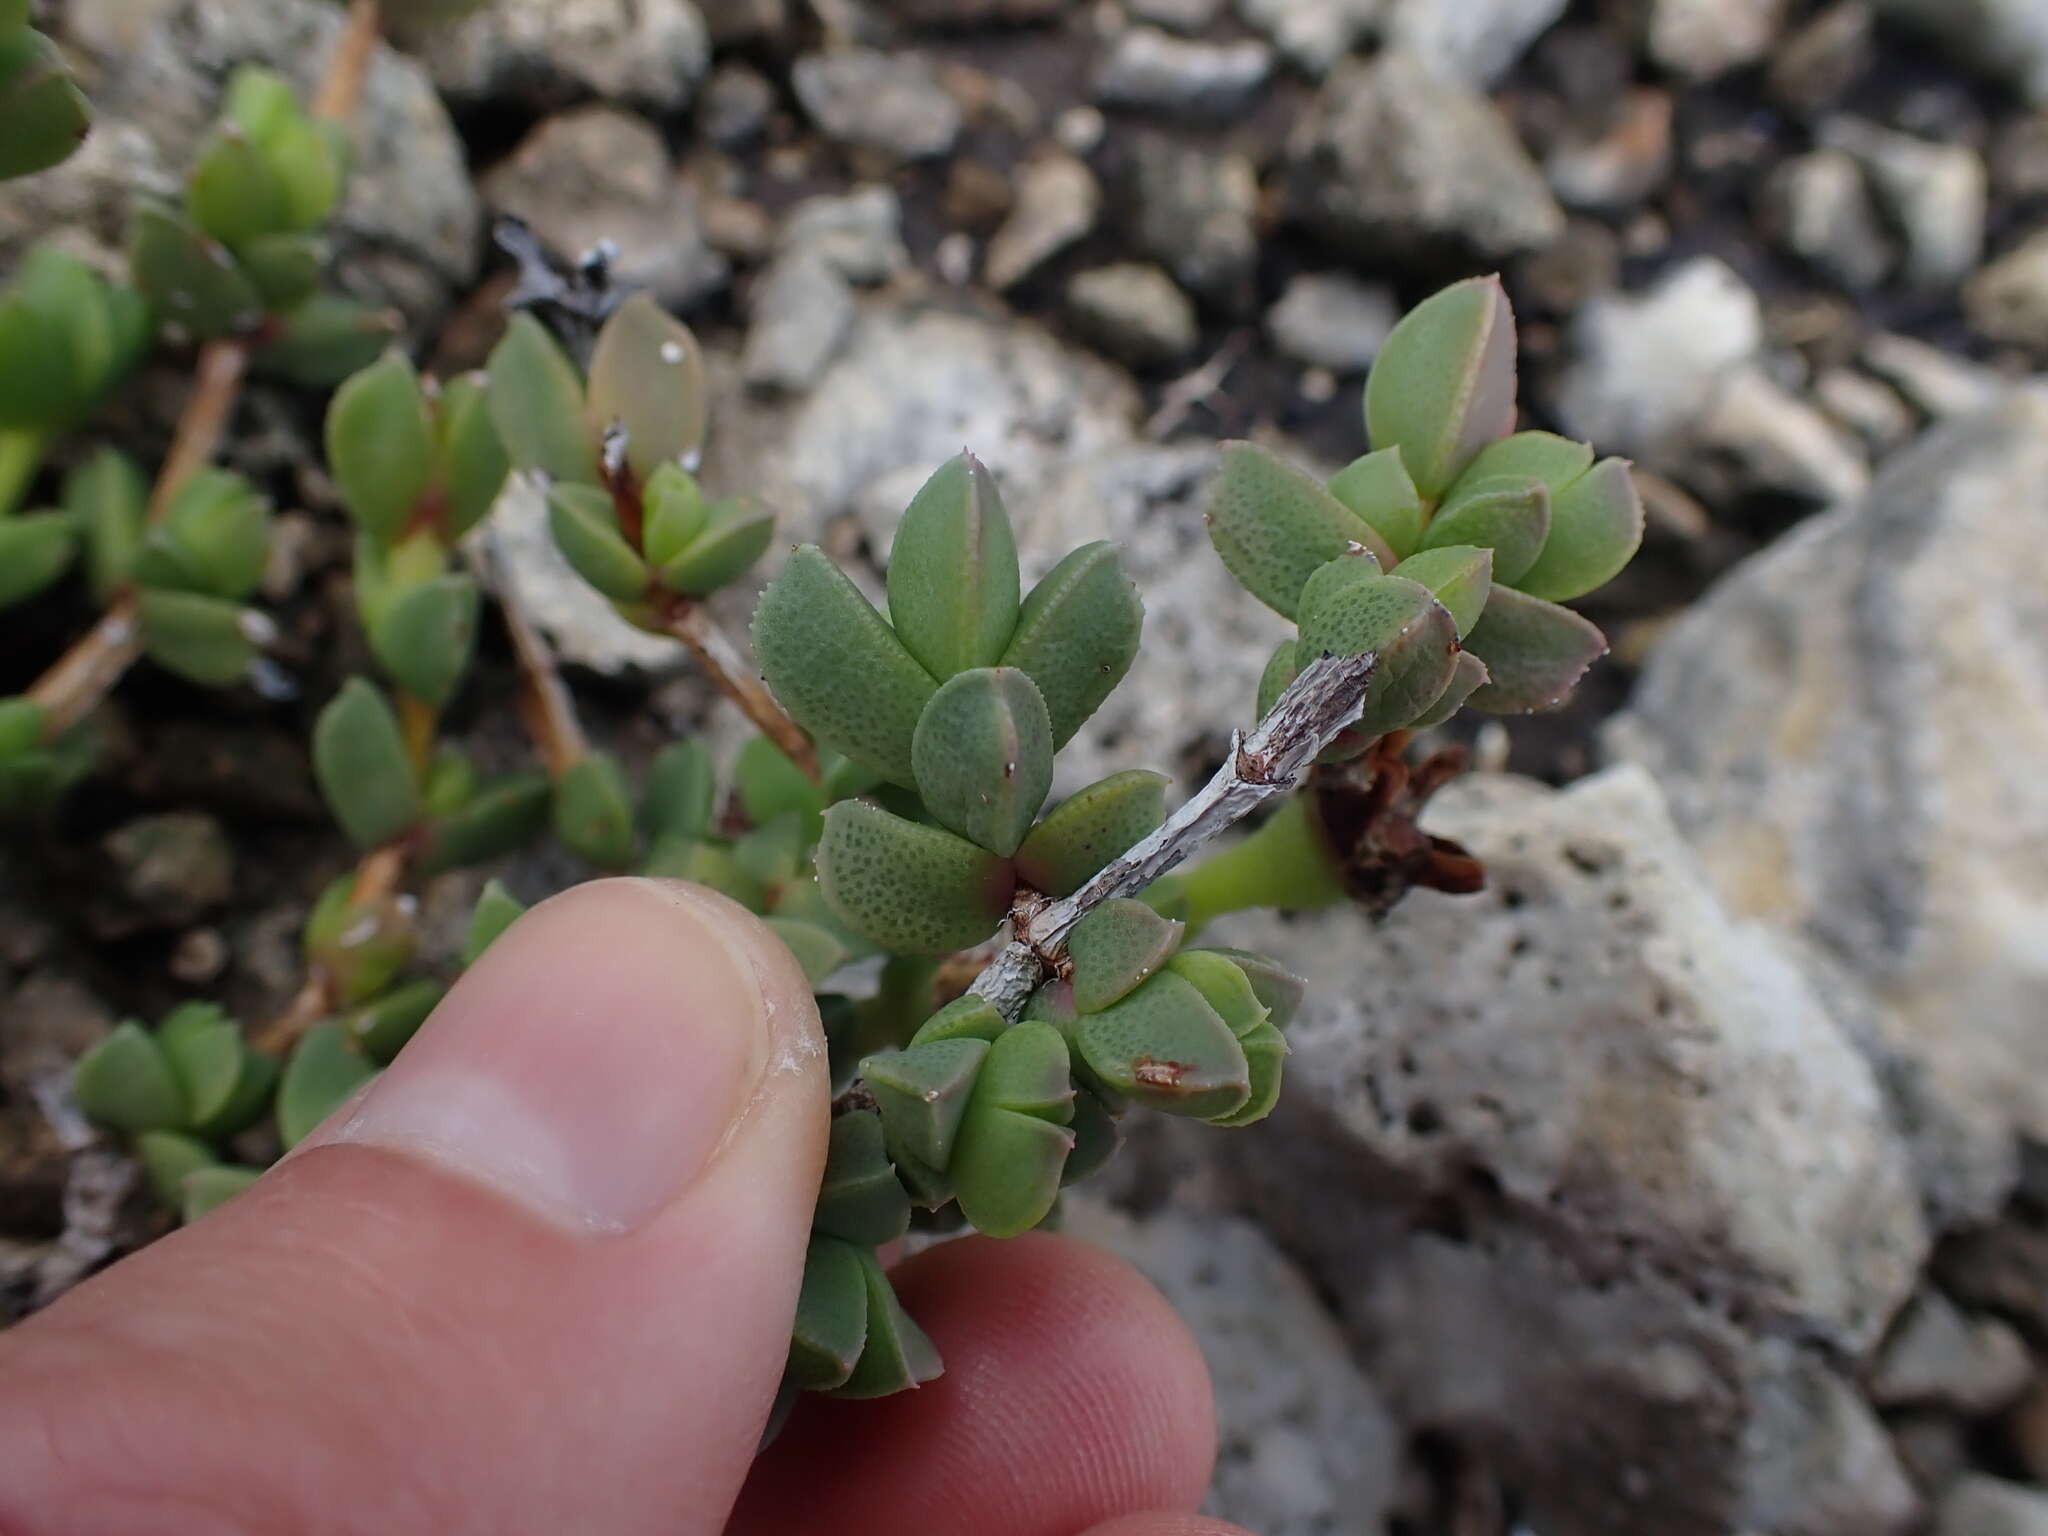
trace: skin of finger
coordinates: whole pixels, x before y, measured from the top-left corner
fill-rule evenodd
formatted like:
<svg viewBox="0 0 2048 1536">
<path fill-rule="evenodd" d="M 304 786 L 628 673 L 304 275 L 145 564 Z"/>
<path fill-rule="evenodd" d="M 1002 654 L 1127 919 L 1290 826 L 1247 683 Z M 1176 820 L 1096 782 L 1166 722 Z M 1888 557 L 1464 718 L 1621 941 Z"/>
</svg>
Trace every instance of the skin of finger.
<svg viewBox="0 0 2048 1536">
<path fill-rule="evenodd" d="M 1254 1536 L 1242 1527 L 1197 1515 L 1150 1513 L 1119 1519 L 1091 1529 L 1085 1536 Z"/>
<path fill-rule="evenodd" d="M 1206 1491 L 1216 1451 L 1213 1403 L 1206 1367 L 1184 1325 L 1156 1289 L 1122 1261 L 1077 1239 L 1036 1233 L 1004 1241 L 970 1237 L 907 1260 L 893 1275 L 902 1300 L 944 1354 L 946 1374 L 917 1391 L 862 1403 L 808 1397 L 750 1478 L 733 1521 L 732 1536 L 898 1536 L 907 1531 L 972 1531 L 977 1536 L 1068 1536 L 1136 1510 L 1194 1510 Z"/>
<path fill-rule="evenodd" d="M 718 1532 L 745 1471 L 782 1367 L 827 1127 L 823 1055 L 811 993 L 787 952 L 743 910 L 694 889 L 684 894 L 682 922 L 720 921 L 753 962 L 785 1035 L 746 1111 L 699 1180 L 641 1228 L 617 1237 L 567 1232 L 485 1188 L 398 1152 L 340 1144 L 296 1155 L 209 1218 L 131 1257 L 0 1339 L 0 1531 L 205 1532 Z M 614 990 L 619 1009 L 660 1009 L 660 954 L 683 943 L 676 907 L 601 881 L 536 908 L 519 940 L 544 967 L 556 940 L 597 924 L 614 947 L 618 965 L 586 984 Z M 519 1008 L 520 966 L 500 967 L 500 984 L 458 1006 Z"/>
</svg>

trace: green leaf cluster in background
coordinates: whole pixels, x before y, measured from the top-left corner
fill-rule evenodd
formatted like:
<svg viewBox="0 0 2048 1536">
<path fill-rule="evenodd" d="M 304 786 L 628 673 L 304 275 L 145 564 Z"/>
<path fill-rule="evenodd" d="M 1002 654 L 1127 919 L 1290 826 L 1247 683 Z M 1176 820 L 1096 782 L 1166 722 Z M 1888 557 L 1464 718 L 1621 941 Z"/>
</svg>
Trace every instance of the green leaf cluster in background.
<svg viewBox="0 0 2048 1536">
<path fill-rule="evenodd" d="M 91 115 L 88 103 L 72 79 L 62 53 L 51 40 L 29 26 L 29 0 L 0 0 L 0 181 L 33 174 L 61 163 L 76 150 L 90 129 Z"/>
</svg>

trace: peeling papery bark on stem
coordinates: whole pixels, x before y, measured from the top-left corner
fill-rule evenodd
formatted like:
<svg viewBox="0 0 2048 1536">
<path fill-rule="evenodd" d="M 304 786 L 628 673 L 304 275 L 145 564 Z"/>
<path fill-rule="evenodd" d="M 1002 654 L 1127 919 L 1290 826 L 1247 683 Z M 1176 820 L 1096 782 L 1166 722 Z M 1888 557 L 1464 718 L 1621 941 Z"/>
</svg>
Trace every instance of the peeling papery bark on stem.
<svg viewBox="0 0 2048 1536">
<path fill-rule="evenodd" d="M 1092 908 L 1109 899 L 1135 895 L 1255 810 L 1293 791 L 1322 751 L 1358 716 L 1377 656 L 1320 657 L 1303 669 L 1250 734 L 1234 733 L 1231 751 L 1223 767 L 1154 831 L 1068 897 L 1013 916 L 1010 939 L 967 989 L 993 1003 L 1006 1019 L 1016 1021 L 1032 993 L 1054 969 L 1072 929 Z"/>
</svg>

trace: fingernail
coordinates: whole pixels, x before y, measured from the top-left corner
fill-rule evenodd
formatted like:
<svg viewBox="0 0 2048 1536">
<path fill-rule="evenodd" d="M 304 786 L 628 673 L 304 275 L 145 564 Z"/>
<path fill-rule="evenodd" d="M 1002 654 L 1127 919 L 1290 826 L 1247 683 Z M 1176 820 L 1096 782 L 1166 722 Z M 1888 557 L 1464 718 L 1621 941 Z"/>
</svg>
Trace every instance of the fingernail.
<svg viewBox="0 0 2048 1536">
<path fill-rule="evenodd" d="M 694 1184 L 752 1097 L 770 1057 L 771 1010 L 751 918 L 705 892 L 664 882 L 613 880 L 590 884 L 536 907 L 489 949 L 356 1107 L 316 1134 L 310 1145 L 356 1144 L 401 1151 L 483 1183 L 558 1223 L 597 1234 L 630 1232 Z"/>
</svg>

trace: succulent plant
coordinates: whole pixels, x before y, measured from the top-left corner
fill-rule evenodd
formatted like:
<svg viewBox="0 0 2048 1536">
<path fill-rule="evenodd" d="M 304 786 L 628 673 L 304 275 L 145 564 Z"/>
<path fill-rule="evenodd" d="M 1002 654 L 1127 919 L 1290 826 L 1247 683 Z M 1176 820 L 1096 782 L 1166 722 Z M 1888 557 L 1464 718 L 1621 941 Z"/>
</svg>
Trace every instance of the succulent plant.
<svg viewBox="0 0 2048 1536">
<path fill-rule="evenodd" d="M 90 107 L 71 78 L 62 55 L 53 42 L 29 26 L 29 0 L 0 0 L 0 180 L 30 175 L 61 163 L 75 151 L 90 129 Z"/>
</svg>

